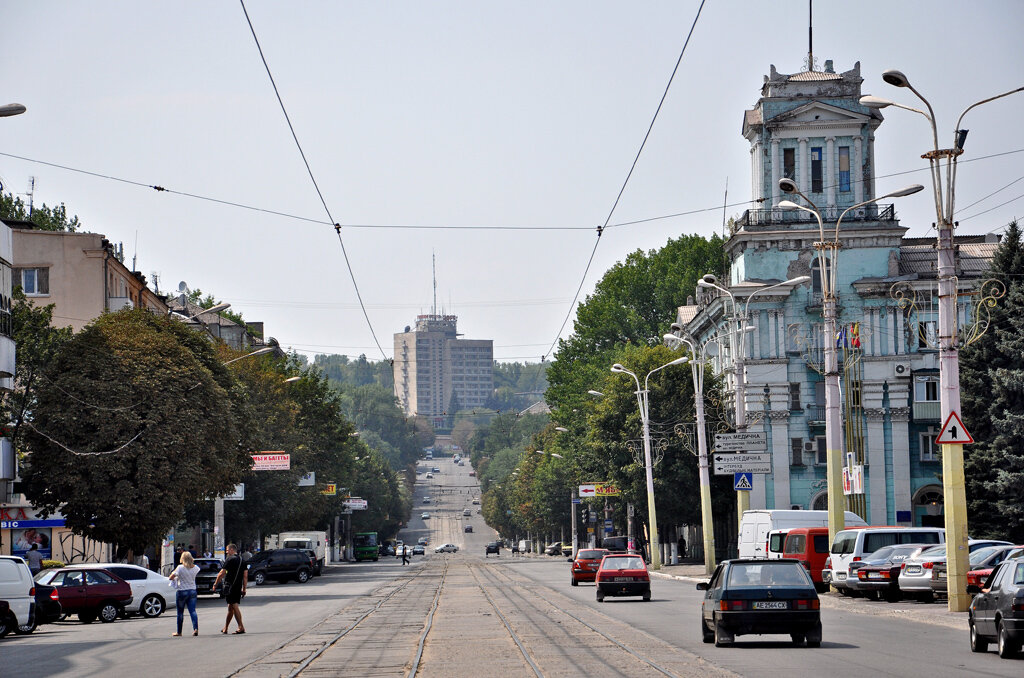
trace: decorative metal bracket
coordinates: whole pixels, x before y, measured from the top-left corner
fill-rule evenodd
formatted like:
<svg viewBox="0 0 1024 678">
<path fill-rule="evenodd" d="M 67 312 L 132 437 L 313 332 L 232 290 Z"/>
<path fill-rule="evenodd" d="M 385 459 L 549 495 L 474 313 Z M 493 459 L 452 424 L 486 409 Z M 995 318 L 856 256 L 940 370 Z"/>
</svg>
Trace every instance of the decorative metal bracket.
<svg viewBox="0 0 1024 678">
<path fill-rule="evenodd" d="M 992 278 L 981 281 L 977 288 L 971 291 L 962 292 L 959 287 L 959 280 L 954 276 L 954 307 L 958 309 L 954 319 L 954 334 L 958 347 L 968 346 L 980 339 L 989 329 L 991 322 L 991 310 L 1006 293 L 1006 287 L 1002 281 Z M 918 343 L 932 349 L 939 349 L 938 331 L 929 336 L 926 323 L 922 318 L 926 315 L 937 319 L 938 311 L 936 301 L 938 297 L 937 289 L 919 304 L 919 294 L 910 281 L 901 281 L 891 285 L 890 294 L 906 317 L 907 323 L 908 340 L 917 335 Z M 974 297 L 970 306 L 972 310 L 964 325 L 960 325 L 959 296 Z M 928 304 L 927 308 L 921 308 L 925 300 Z"/>
<path fill-rule="evenodd" d="M 665 451 L 669 443 L 668 439 L 660 437 L 657 438 L 651 437 L 651 447 L 652 467 L 656 466 L 663 460 Z M 642 468 L 645 467 L 644 449 L 642 440 L 632 439 L 626 441 L 627 448 L 632 454 L 635 464 Z"/>
</svg>

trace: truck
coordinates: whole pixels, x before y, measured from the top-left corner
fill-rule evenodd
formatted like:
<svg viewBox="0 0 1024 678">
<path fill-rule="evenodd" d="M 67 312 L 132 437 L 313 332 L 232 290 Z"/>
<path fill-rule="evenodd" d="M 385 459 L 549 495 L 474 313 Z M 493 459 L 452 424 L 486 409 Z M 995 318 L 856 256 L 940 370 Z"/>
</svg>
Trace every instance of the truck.
<svg viewBox="0 0 1024 678">
<path fill-rule="evenodd" d="M 378 534 L 375 532 L 363 532 L 357 533 L 353 536 L 353 555 L 356 561 L 369 560 L 378 561 L 379 557 L 379 551 Z"/>
<path fill-rule="evenodd" d="M 327 532 L 323 531 L 295 531 L 293 532 L 283 532 L 279 534 L 269 536 L 267 547 L 271 549 L 280 548 L 290 548 L 315 551 L 316 556 L 316 562 L 313 575 L 320 576 L 325 563 L 328 544 Z"/>
<path fill-rule="evenodd" d="M 828 527 L 828 510 L 749 510 L 743 512 L 740 523 L 738 554 L 740 558 L 769 558 L 769 533 L 799 527 Z M 845 525 L 849 527 L 866 526 L 865 521 L 851 511 L 845 511 Z M 779 544 L 784 543 L 785 533 L 777 533 Z"/>
</svg>

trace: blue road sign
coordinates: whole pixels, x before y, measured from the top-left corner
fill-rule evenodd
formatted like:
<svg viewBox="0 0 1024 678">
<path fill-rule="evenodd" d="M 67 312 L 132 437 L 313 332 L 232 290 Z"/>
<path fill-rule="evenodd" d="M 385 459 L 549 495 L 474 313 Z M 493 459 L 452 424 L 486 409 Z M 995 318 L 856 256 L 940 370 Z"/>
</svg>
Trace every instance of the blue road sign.
<svg viewBox="0 0 1024 678">
<path fill-rule="evenodd" d="M 573 504 L 577 504 L 581 503 L 581 502 L 580 498 L 576 497 L 574 497 L 572 498 L 572 502 Z"/>
<path fill-rule="evenodd" d="M 613 531 L 613 521 L 607 518 L 604 522 L 604 530 L 606 534 L 611 534 Z"/>
<path fill-rule="evenodd" d="M 734 489 L 738 491 L 752 491 L 752 478 L 753 474 L 749 472 L 738 472 L 734 474 Z"/>
</svg>

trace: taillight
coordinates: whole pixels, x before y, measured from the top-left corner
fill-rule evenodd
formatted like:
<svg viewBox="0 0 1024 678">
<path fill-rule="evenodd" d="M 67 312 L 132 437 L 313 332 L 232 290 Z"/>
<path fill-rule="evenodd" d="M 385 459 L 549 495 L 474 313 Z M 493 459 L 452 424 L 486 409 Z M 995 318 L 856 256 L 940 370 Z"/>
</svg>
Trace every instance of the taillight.
<svg viewBox="0 0 1024 678">
<path fill-rule="evenodd" d="M 853 557 L 851 562 L 857 562 L 862 560 L 862 558 L 860 557 L 855 557 L 857 556 Z"/>
<path fill-rule="evenodd" d="M 1011 606 L 1012 611 L 1017 612 L 1024 612 L 1024 599 L 1020 598 L 1015 598 Z"/>
<path fill-rule="evenodd" d="M 934 565 L 935 564 L 929 561 L 927 561 L 921 564 L 924 569 L 933 569 Z"/>
<path fill-rule="evenodd" d="M 818 610 L 820 604 L 818 599 L 802 599 L 793 601 L 793 610 Z"/>
<path fill-rule="evenodd" d="M 725 611 L 741 611 L 746 609 L 746 601 L 742 600 L 720 600 L 720 610 Z"/>
<path fill-rule="evenodd" d="M 826 558 L 824 566 L 824 569 L 831 569 L 832 565 L 831 561 L 831 557 L 830 556 Z"/>
<path fill-rule="evenodd" d="M 906 562 L 902 562 L 900 566 L 900 569 L 903 570 L 906 568 Z"/>
<path fill-rule="evenodd" d="M 56 588 L 54 588 L 54 589 L 49 596 L 52 600 L 57 601 L 59 600 L 58 593 Z"/>
<path fill-rule="evenodd" d="M 867 579 L 867 572 L 861 570 L 857 572 L 857 575 L 860 580 L 864 580 Z"/>
<path fill-rule="evenodd" d="M 33 586 L 29 589 L 28 596 L 33 597 L 35 596 L 35 587 Z"/>
</svg>

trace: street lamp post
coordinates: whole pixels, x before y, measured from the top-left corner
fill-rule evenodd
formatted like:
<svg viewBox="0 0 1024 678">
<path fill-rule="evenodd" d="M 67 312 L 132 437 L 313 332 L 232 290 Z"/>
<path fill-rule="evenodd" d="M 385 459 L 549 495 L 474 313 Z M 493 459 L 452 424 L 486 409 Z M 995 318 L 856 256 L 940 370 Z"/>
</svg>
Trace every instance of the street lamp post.
<svg viewBox="0 0 1024 678">
<path fill-rule="evenodd" d="M 747 325 L 750 303 L 758 295 L 777 288 L 795 286 L 808 281 L 809 276 L 801 276 L 758 289 L 749 295 L 740 314 L 737 301 L 733 293 L 726 288 L 716 284 L 714 276 L 706 274 L 698 283 L 699 287 L 715 289 L 726 294 L 730 298 L 733 308 L 733 320 L 727 324 L 730 346 L 732 350 L 736 385 L 735 390 L 735 418 L 737 431 L 743 431 L 747 428 L 745 397 L 745 351 L 746 347 L 745 334 L 752 331 L 753 327 Z M 742 521 L 743 513 L 749 509 L 749 491 L 737 491 L 737 530 Z"/>
<path fill-rule="evenodd" d="M 611 372 L 628 374 L 633 378 L 637 386 L 636 395 L 642 423 L 646 481 L 648 500 L 649 530 L 651 559 L 651 568 L 657 570 L 661 568 L 660 544 L 658 534 L 655 504 L 649 422 L 649 392 L 648 385 L 650 376 L 656 372 L 671 366 L 682 364 L 688 361 L 689 357 L 683 357 L 674 360 L 650 371 L 645 377 L 643 389 L 641 388 L 638 376 L 618 363 L 614 364 L 611 368 Z"/>
<path fill-rule="evenodd" d="M 826 242 L 823 222 L 820 212 L 813 202 L 800 192 L 794 181 L 785 178 L 778 180 L 781 191 L 801 196 L 811 207 L 805 207 L 787 200 L 781 201 L 778 206 L 783 209 L 796 209 L 813 214 L 819 225 L 820 241 L 813 243 L 818 255 L 823 304 L 824 328 L 824 355 L 826 418 L 826 473 L 828 502 L 829 542 L 845 527 L 845 501 L 842 489 L 842 439 L 837 341 L 837 257 L 840 246 L 839 231 L 842 220 L 851 210 L 888 198 L 905 196 L 924 190 L 922 185 L 914 185 L 857 204 L 845 209 L 837 219 L 833 239 Z"/>
<path fill-rule="evenodd" d="M 937 220 L 937 242 L 938 314 L 941 418 L 946 423 L 953 412 L 960 414 L 960 397 L 956 301 L 957 293 L 956 262 L 957 254 L 954 244 L 954 214 L 957 159 L 962 154 L 967 131 L 960 128 L 964 116 L 972 109 L 985 103 L 1024 91 L 1022 87 L 976 102 L 962 112 L 954 128 L 954 142 L 951 148 L 939 149 L 937 127 L 933 107 L 910 83 L 906 75 L 892 68 L 882 73 L 883 80 L 893 86 L 910 89 L 927 107 L 928 112 L 872 96 L 861 97 L 860 103 L 871 108 L 883 108 L 890 105 L 919 113 L 928 119 L 933 133 L 933 149 L 921 156 L 929 160 Z M 966 495 L 962 444 L 942 444 L 944 509 L 947 549 L 947 575 L 948 607 L 950 611 L 966 611 L 972 597 L 966 593 L 966 575 L 968 568 Z M 946 159 L 945 197 L 943 193 L 942 159 Z"/>
</svg>

